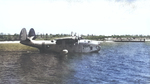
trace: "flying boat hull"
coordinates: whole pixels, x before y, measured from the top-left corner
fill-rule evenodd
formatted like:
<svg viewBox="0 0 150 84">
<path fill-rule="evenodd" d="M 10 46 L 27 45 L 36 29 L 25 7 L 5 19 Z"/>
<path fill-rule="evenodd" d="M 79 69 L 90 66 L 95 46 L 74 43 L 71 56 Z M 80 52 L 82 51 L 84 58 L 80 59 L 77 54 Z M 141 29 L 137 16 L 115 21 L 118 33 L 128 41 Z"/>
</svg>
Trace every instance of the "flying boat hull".
<svg viewBox="0 0 150 84">
<path fill-rule="evenodd" d="M 56 39 L 49 41 L 39 41 L 33 40 L 36 38 L 34 29 L 32 29 L 34 28 L 30 29 L 28 36 L 27 35 L 26 29 L 24 27 L 21 31 L 20 36 L 20 43 L 26 45 L 38 48 L 40 51 L 41 52 L 51 52 L 66 53 L 64 54 L 69 53 L 83 53 L 96 52 L 100 51 L 100 43 L 99 41 L 89 40 L 83 39 L 79 39 L 79 37 L 68 37 Z"/>
</svg>

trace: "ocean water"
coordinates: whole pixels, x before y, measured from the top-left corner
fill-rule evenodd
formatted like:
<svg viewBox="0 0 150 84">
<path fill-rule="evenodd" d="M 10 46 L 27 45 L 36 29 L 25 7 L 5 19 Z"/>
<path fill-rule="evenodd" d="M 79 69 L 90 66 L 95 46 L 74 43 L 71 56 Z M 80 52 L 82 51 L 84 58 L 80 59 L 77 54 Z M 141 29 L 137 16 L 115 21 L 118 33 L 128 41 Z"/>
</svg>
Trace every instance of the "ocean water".
<svg viewBox="0 0 150 84">
<path fill-rule="evenodd" d="M 101 45 L 101 49 L 102 50 L 97 53 L 77 54 L 72 54 L 64 55 L 53 53 L 45 54 L 41 54 L 38 52 L 0 52 L 0 84 L 150 84 L 150 43 L 148 42 L 111 42 L 109 43 L 102 43 Z"/>
</svg>

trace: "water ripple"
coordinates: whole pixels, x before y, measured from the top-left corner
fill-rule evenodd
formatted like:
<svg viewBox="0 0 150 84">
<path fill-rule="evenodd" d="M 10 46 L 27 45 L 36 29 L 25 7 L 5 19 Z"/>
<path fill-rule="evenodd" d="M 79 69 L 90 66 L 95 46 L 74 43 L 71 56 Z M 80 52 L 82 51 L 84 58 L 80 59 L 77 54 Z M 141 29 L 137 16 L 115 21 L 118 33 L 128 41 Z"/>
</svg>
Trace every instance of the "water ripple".
<svg viewBox="0 0 150 84">
<path fill-rule="evenodd" d="M 100 52 L 99 53 L 79 54 L 69 54 L 65 56 L 58 54 L 41 54 L 38 52 L 29 53 L 23 52 L 9 52 L 5 53 L 5 52 L 0 53 L 0 83 L 3 84 L 35 84 L 150 84 L 150 43 L 133 43 L 127 42 L 129 43 L 102 43 L 102 48 Z"/>
</svg>

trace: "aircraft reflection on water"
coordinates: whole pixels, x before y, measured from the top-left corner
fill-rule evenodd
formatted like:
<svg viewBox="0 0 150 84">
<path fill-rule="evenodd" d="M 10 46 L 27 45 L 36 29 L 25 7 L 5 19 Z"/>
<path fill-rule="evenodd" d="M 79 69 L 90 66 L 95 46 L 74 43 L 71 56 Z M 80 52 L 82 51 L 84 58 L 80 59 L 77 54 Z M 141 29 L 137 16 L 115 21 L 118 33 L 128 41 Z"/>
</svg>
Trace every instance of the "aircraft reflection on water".
<svg viewBox="0 0 150 84">
<path fill-rule="evenodd" d="M 28 36 L 26 30 L 27 29 L 23 28 L 20 33 L 20 43 L 26 45 L 38 48 L 40 51 L 40 52 L 44 53 L 42 52 L 55 52 L 67 54 L 68 53 L 83 53 L 96 52 L 100 51 L 100 41 L 89 40 L 83 39 L 80 37 L 76 36 L 68 37 L 60 38 L 48 41 L 42 40 L 44 41 L 37 41 L 35 40 L 36 38 L 35 32 L 33 28 L 31 28 L 28 34 Z"/>
</svg>

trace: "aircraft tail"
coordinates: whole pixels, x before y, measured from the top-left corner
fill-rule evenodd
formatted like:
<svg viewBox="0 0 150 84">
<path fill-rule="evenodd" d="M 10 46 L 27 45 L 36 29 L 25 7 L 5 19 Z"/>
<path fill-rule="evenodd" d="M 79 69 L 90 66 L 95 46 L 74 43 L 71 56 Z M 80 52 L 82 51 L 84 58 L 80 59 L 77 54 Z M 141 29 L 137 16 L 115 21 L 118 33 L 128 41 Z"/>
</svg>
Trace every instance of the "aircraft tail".
<svg viewBox="0 0 150 84">
<path fill-rule="evenodd" d="M 30 41 L 28 40 L 32 41 L 30 40 L 35 40 L 36 38 L 35 32 L 33 28 L 31 28 L 27 36 L 27 32 L 25 28 L 23 28 L 20 33 L 20 38 L 19 36 L 21 42 L 22 41 L 28 41 L 26 40 Z"/>
<path fill-rule="evenodd" d="M 20 33 L 20 38 L 19 36 L 20 40 L 21 41 L 26 41 L 27 39 L 27 33 L 25 28 L 23 28 Z"/>
<path fill-rule="evenodd" d="M 36 39 L 35 30 L 32 28 L 31 28 L 28 34 L 28 37 L 31 38 L 31 36 L 34 41 Z"/>
</svg>

